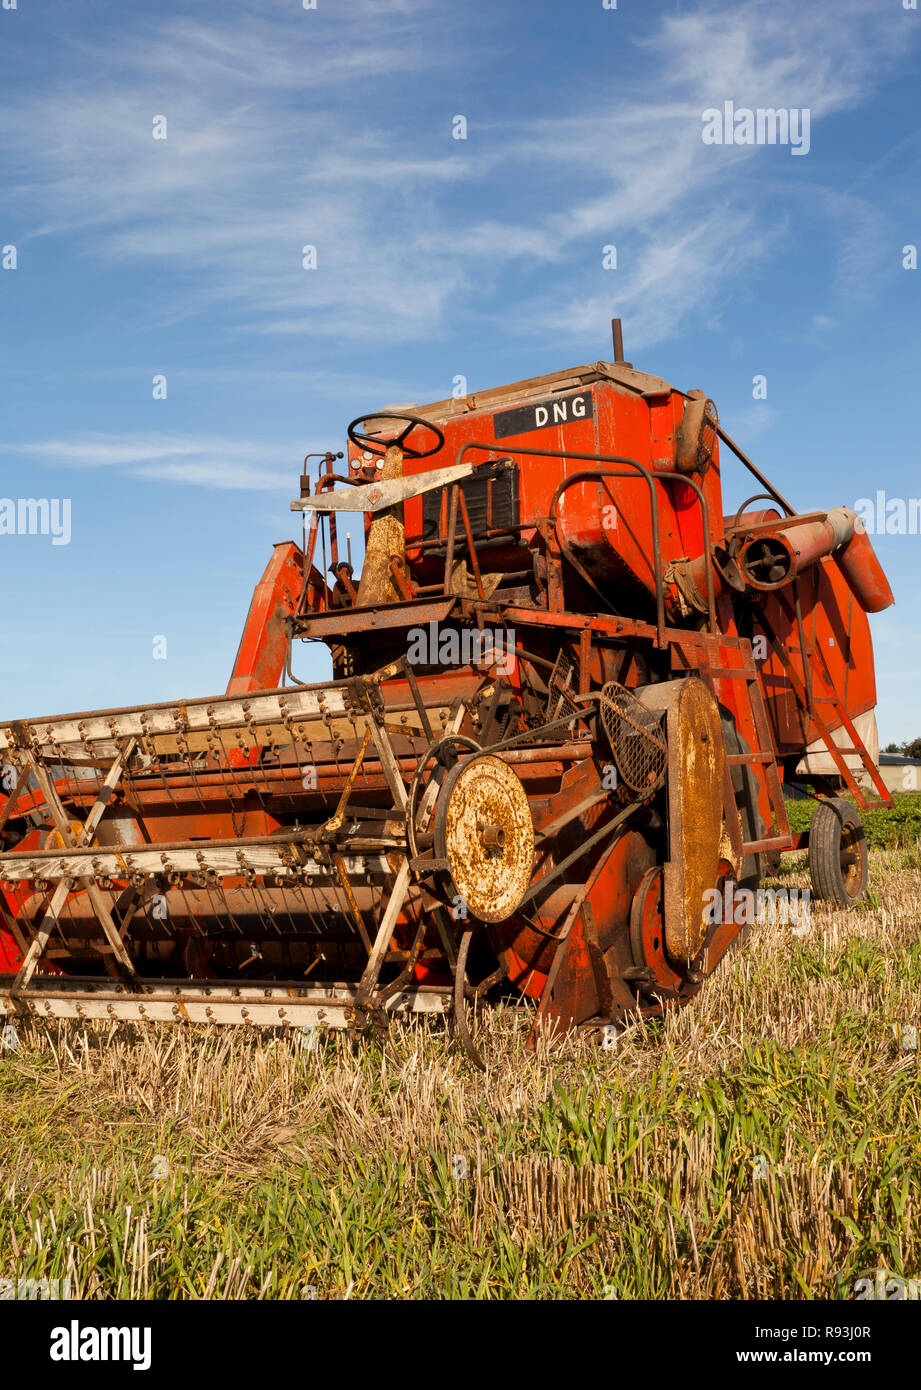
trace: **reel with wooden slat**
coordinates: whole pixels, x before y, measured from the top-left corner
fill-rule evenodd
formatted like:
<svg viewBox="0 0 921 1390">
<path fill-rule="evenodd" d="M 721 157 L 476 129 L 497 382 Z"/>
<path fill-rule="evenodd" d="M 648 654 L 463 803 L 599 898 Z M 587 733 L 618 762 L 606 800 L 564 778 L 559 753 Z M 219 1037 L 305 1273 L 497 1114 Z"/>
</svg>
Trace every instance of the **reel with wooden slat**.
<svg viewBox="0 0 921 1390">
<path fill-rule="evenodd" d="M 409 923 L 415 916 L 399 874 L 407 853 L 398 768 L 402 758 L 417 759 L 432 731 L 441 732 L 442 707 L 425 711 L 426 734 L 416 705 L 387 706 L 372 682 L 344 684 L 17 723 L 0 730 L 0 755 L 31 789 L 7 806 L 6 822 L 40 820 L 0 860 L 9 920 L 21 947 L 13 996 L 26 999 L 43 971 L 102 959 L 108 980 L 102 993 L 88 981 L 78 1009 L 86 1017 L 146 1017 L 157 1011 L 157 986 L 145 982 L 153 974 L 170 974 L 180 962 L 207 960 L 208 993 L 241 1023 L 254 1016 L 251 1005 L 233 1005 L 233 988 L 263 971 L 294 981 L 275 1013 L 277 1023 L 317 1019 L 307 979 L 321 966 L 361 977 L 379 932 L 381 902 L 390 898 Z M 43 1011 L 71 1013 L 78 1006 L 72 989 L 61 1001 L 43 1001 Z M 400 950 L 388 937 L 379 956 L 400 959 Z M 439 1007 L 439 991 L 423 1007 Z M 113 1000 L 113 977 L 121 984 Z"/>
</svg>

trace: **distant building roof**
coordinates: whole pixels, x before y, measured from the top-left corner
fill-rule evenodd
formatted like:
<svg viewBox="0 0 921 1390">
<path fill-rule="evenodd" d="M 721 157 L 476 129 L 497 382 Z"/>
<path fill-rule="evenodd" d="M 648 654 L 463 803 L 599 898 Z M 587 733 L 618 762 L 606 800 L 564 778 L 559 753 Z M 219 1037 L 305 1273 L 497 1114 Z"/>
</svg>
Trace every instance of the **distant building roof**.
<svg viewBox="0 0 921 1390">
<path fill-rule="evenodd" d="M 900 765 L 921 766 L 921 758 L 915 758 L 889 753 L 881 753 L 879 756 L 879 763 L 881 766 L 886 765 Z"/>
</svg>

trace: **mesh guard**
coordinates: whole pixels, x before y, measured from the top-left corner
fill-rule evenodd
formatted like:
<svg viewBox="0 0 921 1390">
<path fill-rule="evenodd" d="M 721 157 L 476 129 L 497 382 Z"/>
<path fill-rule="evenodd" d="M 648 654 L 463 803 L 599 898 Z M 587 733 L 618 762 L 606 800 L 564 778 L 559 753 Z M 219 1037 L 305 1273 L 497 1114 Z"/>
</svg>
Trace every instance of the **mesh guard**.
<svg viewBox="0 0 921 1390">
<path fill-rule="evenodd" d="M 644 793 L 653 790 L 664 778 L 667 762 L 667 746 L 661 730 L 659 716 L 642 705 L 631 691 L 615 682 L 610 682 L 603 687 L 600 706 L 601 720 L 613 754 L 620 778 L 631 790 Z"/>
</svg>

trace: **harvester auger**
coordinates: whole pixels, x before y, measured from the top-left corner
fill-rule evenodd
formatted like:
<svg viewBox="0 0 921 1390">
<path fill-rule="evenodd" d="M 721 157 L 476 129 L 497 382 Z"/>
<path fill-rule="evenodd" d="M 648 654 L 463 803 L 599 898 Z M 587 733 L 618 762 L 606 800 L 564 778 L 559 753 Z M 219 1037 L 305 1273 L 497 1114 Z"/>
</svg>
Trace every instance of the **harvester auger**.
<svg viewBox="0 0 921 1390">
<path fill-rule="evenodd" d="M 290 508 L 303 514 L 304 542 L 278 544 L 253 599 L 227 692 L 219 697 L 0 723 L 6 802 L 1 806 L 0 1007 L 7 1015 L 372 1028 L 405 1011 L 452 1015 L 461 1041 L 479 1061 L 466 1021 L 471 1004 L 497 990 L 534 1000 L 534 1025 L 598 1028 L 683 1003 L 700 989 L 751 915 L 719 906 L 755 889 L 770 858 L 808 843 L 814 894 L 847 906 L 865 891 L 867 856 L 859 813 L 874 785 L 879 804 L 891 804 L 876 764 L 875 685 L 868 617 L 894 601 L 866 533 L 848 508 L 798 515 L 720 428 L 714 405 L 699 390 L 685 393 L 623 361 L 615 331 L 615 359 L 352 423 L 343 472 L 330 452 Z M 322 640 L 332 650 L 333 680 L 305 686 L 291 674 L 295 642 Z M 755 476 L 758 494 L 724 516 L 720 442 Z M 809 836 L 790 834 L 782 786 L 798 783 L 821 800 Z M 339 512 L 363 513 L 366 552 L 359 578 L 343 545 Z"/>
</svg>

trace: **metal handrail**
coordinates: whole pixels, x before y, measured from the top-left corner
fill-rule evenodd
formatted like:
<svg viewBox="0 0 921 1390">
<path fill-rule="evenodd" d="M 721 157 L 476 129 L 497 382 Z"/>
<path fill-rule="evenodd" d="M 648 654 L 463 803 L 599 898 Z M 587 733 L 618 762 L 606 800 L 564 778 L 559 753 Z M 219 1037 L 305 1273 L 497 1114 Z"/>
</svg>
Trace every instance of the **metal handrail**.
<svg viewBox="0 0 921 1390">
<path fill-rule="evenodd" d="M 661 649 L 665 646 L 664 590 L 661 561 L 658 503 L 654 485 L 656 480 L 680 481 L 689 485 L 700 503 L 703 528 L 708 558 L 710 554 L 711 540 L 708 503 L 700 487 L 687 476 L 651 470 L 637 460 L 624 456 L 519 446 L 508 447 L 508 453 L 532 456 L 628 465 L 646 480 L 649 491 L 653 531 L 653 558 L 656 584 L 657 644 Z M 549 519 L 553 525 L 561 549 L 578 573 L 598 592 L 597 588 L 559 533 L 558 519 L 554 514 L 558 499 L 567 488 L 577 482 L 610 476 L 619 477 L 632 476 L 617 470 L 581 470 L 561 482 L 551 499 Z M 711 564 L 706 567 L 708 622 L 711 635 L 717 635 L 714 587 Z M 497 442 L 467 441 L 457 452 L 455 463 L 460 464 L 468 450 L 497 451 Z"/>
<path fill-rule="evenodd" d="M 319 511 L 314 511 L 311 518 L 309 541 L 304 546 L 305 558 L 304 579 L 296 611 L 297 616 L 302 615 L 316 548 L 316 540 L 323 522 L 328 520 L 330 528 L 330 557 L 334 565 L 338 562 L 338 549 L 334 515 L 327 517 Z M 359 486 L 359 479 L 336 474 L 330 471 L 325 474 L 320 474 L 314 490 L 314 495 L 319 496 L 325 488 L 336 482 Z M 324 570 L 322 577 L 326 589 L 326 549 L 325 532 L 321 534 Z M 329 612 L 325 592 L 322 596 L 322 606 L 318 611 Z"/>
</svg>

